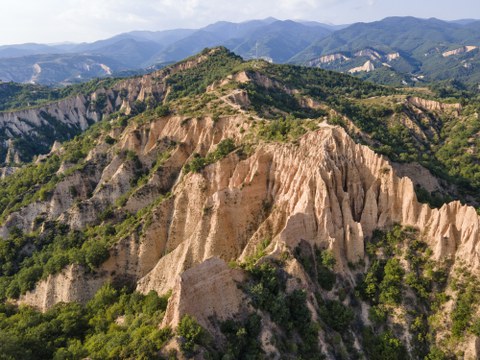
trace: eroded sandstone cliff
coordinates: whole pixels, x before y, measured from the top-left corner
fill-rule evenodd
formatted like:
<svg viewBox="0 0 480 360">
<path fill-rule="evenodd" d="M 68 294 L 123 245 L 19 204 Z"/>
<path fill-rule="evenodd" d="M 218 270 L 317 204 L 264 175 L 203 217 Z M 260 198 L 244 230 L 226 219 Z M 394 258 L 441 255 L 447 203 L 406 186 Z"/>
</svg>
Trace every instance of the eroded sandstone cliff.
<svg viewBox="0 0 480 360">
<path fill-rule="evenodd" d="M 273 238 L 272 249 L 279 243 L 294 248 L 299 241 L 304 240 L 332 250 L 336 256 L 339 270 L 348 272 L 347 262 L 357 262 L 364 259 L 365 242 L 376 228 L 387 228 L 395 223 L 418 227 L 426 236 L 437 260 L 446 257 L 465 259 L 473 268 L 478 268 L 479 219 L 475 209 L 453 202 L 435 210 L 417 202 L 412 181 L 407 178 L 399 178 L 387 160 L 365 146 L 355 144 L 343 129 L 323 124 L 316 130 L 305 135 L 295 144 L 266 143 L 257 146 L 254 152 L 247 157 L 234 153 L 217 163 L 210 165 L 199 173 L 181 173 L 182 166 L 194 152 L 205 154 L 223 139 L 236 137 L 238 142 L 242 141 L 235 130 L 244 120 L 240 117 L 225 118 L 217 122 L 208 119 L 191 119 L 188 125 L 181 126 L 183 119 L 178 117 L 160 119 L 138 132 L 129 127 L 121 137 L 118 147 L 135 151 L 142 161 L 147 161 L 151 152 L 157 150 L 158 143 L 167 138 L 181 144 L 173 152 L 165 165 L 164 176 L 177 177 L 171 191 L 173 195 L 155 208 L 153 221 L 144 229 L 140 240 L 126 240 L 119 243 L 101 270 L 105 271 L 105 281 L 115 270 L 138 278 L 138 289 L 146 293 L 151 289 L 164 293 L 173 287 L 177 277 L 185 270 L 214 256 L 230 261 L 250 255 L 265 237 Z M 72 226 L 81 228 L 96 220 L 96 203 L 101 209 L 114 202 L 123 187 L 115 178 L 128 179 L 132 172 L 114 158 L 97 177 L 97 184 L 92 196 L 80 206 L 63 208 L 54 205 L 66 197 L 61 184 L 49 203 L 37 203 L 20 215 L 11 214 L 8 224 L 18 217 L 27 222 L 44 213 L 53 219 L 62 218 Z M 50 294 L 58 288 L 51 279 L 48 285 L 39 285 L 33 294 L 50 287 L 44 296 L 55 301 L 41 300 L 41 304 L 53 305 L 57 300 L 72 300 L 72 293 L 66 298 Z M 152 198 L 142 203 L 140 194 L 134 194 L 128 205 L 135 212 L 150 202 Z M 23 300 L 39 306 L 38 296 L 26 295 Z M 59 281 L 78 281 L 61 277 Z M 69 177 L 64 183 L 73 183 Z M 92 286 L 99 286 L 95 279 Z"/>
</svg>

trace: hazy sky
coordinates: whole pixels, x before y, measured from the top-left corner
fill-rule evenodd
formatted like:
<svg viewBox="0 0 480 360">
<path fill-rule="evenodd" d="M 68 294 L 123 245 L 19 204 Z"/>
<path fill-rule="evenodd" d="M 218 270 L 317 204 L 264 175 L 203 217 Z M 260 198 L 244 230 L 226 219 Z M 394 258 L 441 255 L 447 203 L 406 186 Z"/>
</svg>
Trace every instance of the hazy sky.
<svg viewBox="0 0 480 360">
<path fill-rule="evenodd" d="M 480 0 L 293 0 L 112 0 L 0 0 L 0 45 L 13 43 L 36 42 L 47 43 L 69 41 L 79 42 L 96 40 L 131 30 L 161 30 L 175 28 L 197 28 L 219 20 L 240 21 L 265 18 L 271 16 L 281 19 L 301 19 L 340 24 L 362 21 L 371 21 L 394 15 L 403 16 L 410 15 L 424 18 L 435 17 L 443 19 L 480 18 Z"/>
</svg>

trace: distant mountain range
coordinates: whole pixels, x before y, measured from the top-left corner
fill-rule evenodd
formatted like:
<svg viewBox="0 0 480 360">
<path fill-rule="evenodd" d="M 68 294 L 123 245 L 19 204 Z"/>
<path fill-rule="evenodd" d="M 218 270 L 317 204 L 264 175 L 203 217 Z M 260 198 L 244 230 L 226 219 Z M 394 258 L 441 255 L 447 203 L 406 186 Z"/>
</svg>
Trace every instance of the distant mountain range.
<svg viewBox="0 0 480 360">
<path fill-rule="evenodd" d="M 309 21 L 282 21 L 272 18 L 248 21 L 242 23 L 218 22 L 199 29 L 178 29 L 154 32 L 148 31 L 134 31 L 91 43 L 47 45 L 41 44 L 28 44 L 0 46 L 0 80 L 51 85 L 81 82 L 97 77 L 136 73 L 152 67 L 158 68 L 197 53 L 204 48 L 222 45 L 246 59 L 261 58 L 271 62 L 313 66 L 349 73 L 380 83 L 395 85 L 413 85 L 417 83 L 446 80 L 457 80 L 465 84 L 478 86 L 480 82 L 480 21 L 471 19 L 452 21 L 406 17 L 391 17 L 377 22 L 338 26 Z"/>
<path fill-rule="evenodd" d="M 317 41 L 291 59 L 293 63 L 352 73 L 384 83 L 413 83 L 421 81 L 436 81 L 453 79 L 472 84 L 480 83 L 480 21 L 466 20 L 447 22 L 436 19 L 419 19 L 411 17 L 391 17 L 378 22 L 368 23 L 357 23 L 333 33 L 329 36 Z"/>
<path fill-rule="evenodd" d="M 207 47 L 224 45 L 245 58 L 261 57 L 271 61 L 284 63 L 314 42 L 331 34 L 337 27 L 313 22 L 280 21 L 272 18 L 262 20 L 255 20 L 242 23 L 218 22 L 197 30 L 181 29 L 154 32 L 146 31 L 137 31 L 121 34 L 111 38 L 90 43 L 53 45 L 31 44 L 0 46 L 0 80 L 4 81 L 25 82 L 45 84 L 70 83 L 84 81 L 93 77 L 106 76 L 123 71 L 137 70 L 174 62 L 197 53 Z"/>
</svg>

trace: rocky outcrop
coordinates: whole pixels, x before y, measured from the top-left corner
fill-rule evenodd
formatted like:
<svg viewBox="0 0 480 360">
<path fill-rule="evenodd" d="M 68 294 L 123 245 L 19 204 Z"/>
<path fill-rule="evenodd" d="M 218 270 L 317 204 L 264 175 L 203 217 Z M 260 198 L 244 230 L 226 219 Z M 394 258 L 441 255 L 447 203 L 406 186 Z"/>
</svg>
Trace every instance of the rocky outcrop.
<svg viewBox="0 0 480 360">
<path fill-rule="evenodd" d="M 408 97 L 407 102 L 415 106 L 425 110 L 434 111 L 452 111 L 458 114 L 462 108 L 461 104 L 457 103 L 444 103 L 436 101 L 430 100 L 425 99 L 417 97 Z"/>
<path fill-rule="evenodd" d="M 354 68 L 349 71 L 350 73 L 354 73 L 362 71 L 372 71 L 374 68 L 373 62 L 385 61 L 389 62 L 399 58 L 400 54 L 397 52 L 384 55 L 373 49 L 368 48 L 357 51 L 350 57 L 344 54 L 340 53 L 331 54 L 322 56 L 313 60 L 310 60 L 307 65 L 310 66 L 316 66 L 327 65 L 336 62 L 346 62 L 356 58 L 368 58 L 368 61 L 362 66 Z M 385 63 L 384 66 L 390 66 Z"/>
<path fill-rule="evenodd" d="M 350 70 L 347 71 L 352 74 L 359 72 L 370 72 L 374 70 L 375 68 L 375 67 L 371 60 L 369 60 L 366 62 L 361 66 L 350 69 Z"/>
<path fill-rule="evenodd" d="M 11 138 L 15 138 L 25 136 L 30 136 L 42 128 L 47 128 L 51 131 L 58 131 L 56 127 L 58 123 L 63 125 L 70 129 L 72 135 L 77 132 L 86 129 L 90 124 L 99 120 L 101 116 L 99 111 L 91 110 L 88 105 L 88 101 L 86 97 L 79 95 L 78 96 L 55 103 L 43 106 L 39 108 L 17 111 L 0 113 L 0 125 L 4 133 Z M 62 135 L 69 136 L 68 132 Z"/>
<path fill-rule="evenodd" d="M 397 52 L 393 52 L 395 53 L 390 53 L 385 56 L 387 61 L 389 62 L 400 58 L 400 54 Z"/>
<path fill-rule="evenodd" d="M 146 291 L 152 288 L 163 292 L 171 285 L 164 274 L 175 265 L 179 273 L 190 265 L 216 255 L 228 260 L 253 252 L 257 243 L 265 236 L 272 235 L 274 239 L 292 246 L 302 239 L 331 248 L 337 255 L 340 264 L 363 258 L 364 241 L 374 229 L 387 227 L 397 222 L 418 227 L 425 230 L 437 257 L 469 254 L 472 265 L 478 266 L 478 257 L 471 250 L 477 246 L 479 220 L 474 208 L 462 206 L 457 202 L 446 205 L 441 209 L 433 209 L 417 203 L 412 182 L 406 178 L 398 178 L 387 161 L 365 147 L 355 145 L 341 129 L 325 127 L 304 137 L 298 147 L 282 145 L 266 145 L 257 150 L 250 158 L 237 164 L 230 159 L 210 167 L 204 176 L 194 175 L 185 179 L 185 187 L 179 186 L 176 192 L 175 206 L 181 206 L 176 214 L 183 214 L 181 220 L 175 215 L 169 231 L 184 239 L 159 261 L 155 268 L 139 282 L 139 289 Z M 261 218 L 268 201 L 273 209 L 264 220 L 252 229 L 250 237 L 242 231 L 245 227 L 241 214 L 254 214 L 253 218 Z M 199 201 L 210 213 L 199 217 L 199 210 L 191 206 Z M 200 184 L 201 190 L 197 193 L 192 191 L 192 183 Z M 231 174 L 225 179 L 222 174 Z"/>
<path fill-rule="evenodd" d="M 99 276 L 86 276 L 83 268 L 76 265 L 70 265 L 60 273 L 55 275 L 50 275 L 47 279 L 40 282 L 33 291 L 29 292 L 27 296 L 20 299 L 20 303 L 26 304 L 34 306 L 42 311 L 45 311 L 54 305 L 61 302 L 71 302 L 78 301 L 84 303 L 93 297 L 97 291 L 104 283 L 105 279 Z"/>
<path fill-rule="evenodd" d="M 341 53 L 337 53 L 335 54 L 325 55 L 318 58 L 310 61 L 307 66 L 318 66 L 322 64 L 327 64 L 338 61 L 347 61 L 351 59 L 347 57 L 347 56 Z"/>
<path fill-rule="evenodd" d="M 476 337 L 470 337 L 469 341 L 467 344 L 467 348 L 463 350 L 465 351 L 463 359 L 470 360 L 479 359 L 480 357 L 480 338 L 475 336 Z"/>
<path fill-rule="evenodd" d="M 407 177 L 411 179 L 415 186 L 419 186 L 424 189 L 431 193 L 433 192 L 445 190 L 438 178 L 432 175 L 430 171 L 424 167 L 417 163 L 393 163 L 392 165 L 396 174 L 400 177 Z"/>
<path fill-rule="evenodd" d="M 373 61 L 377 61 L 382 59 L 382 55 L 380 54 L 376 51 L 372 49 L 364 49 L 359 51 L 358 51 L 353 55 L 356 57 L 367 57 L 371 60 Z"/>
<path fill-rule="evenodd" d="M 176 327 L 183 316 L 187 314 L 194 316 L 199 323 L 205 328 L 215 333 L 215 328 L 212 324 L 211 317 L 218 321 L 224 321 L 232 317 L 248 307 L 244 293 L 238 288 L 238 284 L 244 281 L 244 273 L 240 270 L 230 269 L 224 261 L 215 257 L 207 260 L 200 264 L 186 271 L 177 277 L 175 286 L 173 288 L 173 295 L 169 302 L 162 324 L 162 326 L 167 326 Z"/>
<path fill-rule="evenodd" d="M 448 57 L 456 55 L 458 55 L 470 52 L 479 48 L 476 46 L 465 46 L 452 50 L 444 52 L 442 54 L 443 57 Z"/>
<path fill-rule="evenodd" d="M 16 168 L 12 167 L 1 167 L 0 170 L 0 179 L 3 179 L 12 174 L 15 172 Z"/>
</svg>

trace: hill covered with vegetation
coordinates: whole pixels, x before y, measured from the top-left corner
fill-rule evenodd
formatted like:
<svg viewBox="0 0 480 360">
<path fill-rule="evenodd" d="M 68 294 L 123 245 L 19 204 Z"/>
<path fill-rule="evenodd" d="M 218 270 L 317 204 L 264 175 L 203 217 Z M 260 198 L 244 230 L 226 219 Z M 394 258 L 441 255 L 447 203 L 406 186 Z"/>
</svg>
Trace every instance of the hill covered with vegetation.
<svg viewBox="0 0 480 360">
<path fill-rule="evenodd" d="M 479 220 L 474 209 L 450 200 L 478 206 L 480 185 L 478 150 L 478 99 L 472 93 L 438 93 L 424 88 L 398 89 L 370 83 L 351 76 L 317 68 L 272 64 L 262 60 L 245 61 L 224 48 L 214 48 L 154 73 L 104 86 L 103 116 L 88 129 L 32 163 L 24 164 L 0 181 L 0 352 L 5 359 L 91 359 L 200 357 L 205 358 L 290 358 L 447 359 L 474 353 L 471 347 L 480 334 L 476 247 Z M 107 98 L 122 94 L 122 107 L 107 110 Z M 26 89 L 12 88 L 11 92 L 30 98 Z"/>
<path fill-rule="evenodd" d="M 356 23 L 346 26 L 330 26 L 323 23 L 282 20 L 271 18 L 235 23 L 223 21 L 206 26 L 200 29 L 176 29 L 156 32 L 148 31 L 134 31 L 91 43 L 50 45 L 32 44 L 0 46 L 0 80 L 58 86 L 84 82 L 96 77 L 115 77 L 138 73 L 144 74 L 145 69 L 159 68 L 200 52 L 205 47 L 223 46 L 247 60 L 262 59 L 276 63 L 286 63 L 320 67 L 341 72 L 349 72 L 378 83 L 399 86 L 412 86 L 454 80 L 475 91 L 480 81 L 479 35 L 479 21 L 445 21 L 437 19 L 423 19 L 411 17 L 392 17 L 369 23 Z M 368 61 L 368 71 L 363 69 Z"/>
<path fill-rule="evenodd" d="M 325 38 L 319 40 L 294 57 L 290 61 L 298 64 L 318 66 L 327 69 L 345 72 L 350 72 L 379 83 L 394 85 L 415 85 L 454 80 L 476 90 L 479 80 L 479 51 L 480 41 L 478 35 L 479 21 L 465 24 L 451 23 L 435 19 L 421 19 L 410 17 L 392 17 L 370 23 L 358 23 L 337 31 Z M 355 70 L 367 62 L 373 65 L 368 71 Z"/>
</svg>

